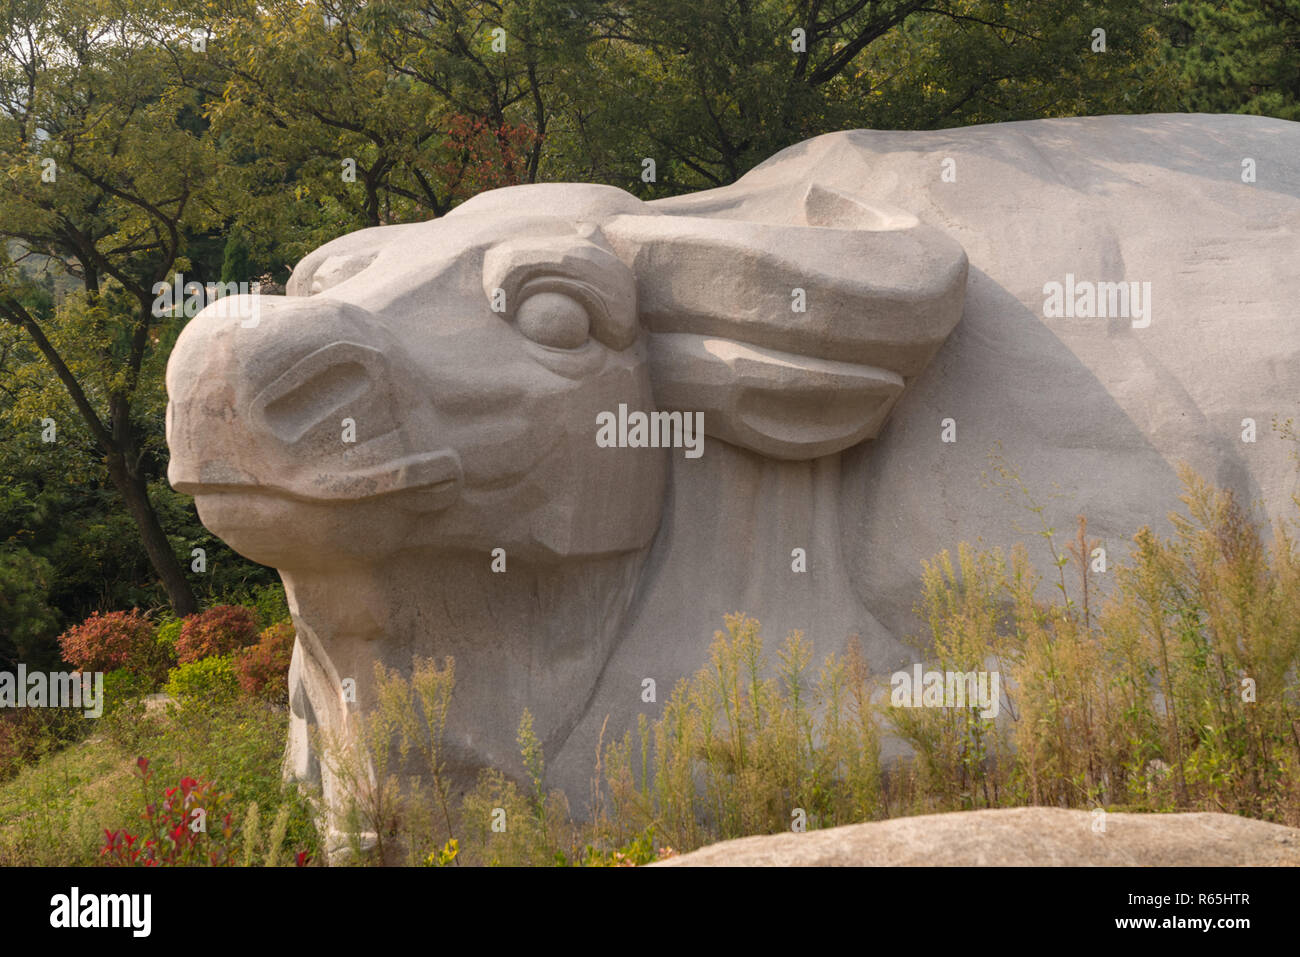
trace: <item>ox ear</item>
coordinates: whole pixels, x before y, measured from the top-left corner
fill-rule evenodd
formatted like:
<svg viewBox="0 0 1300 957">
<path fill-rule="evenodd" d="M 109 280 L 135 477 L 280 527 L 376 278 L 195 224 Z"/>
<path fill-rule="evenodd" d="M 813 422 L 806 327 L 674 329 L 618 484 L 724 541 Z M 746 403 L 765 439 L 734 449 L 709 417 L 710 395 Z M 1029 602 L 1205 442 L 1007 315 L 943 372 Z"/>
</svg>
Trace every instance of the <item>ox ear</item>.
<svg viewBox="0 0 1300 957">
<path fill-rule="evenodd" d="M 376 260 L 384 248 L 410 235 L 420 224 L 400 224 L 367 228 L 346 234 L 326 243 L 306 256 L 294 267 L 286 284 L 286 296 L 301 297 L 319 294 L 357 275 Z"/>
<path fill-rule="evenodd" d="M 815 186 L 805 195 L 802 224 L 785 225 L 673 215 L 619 215 L 603 224 L 604 236 L 636 277 L 639 319 L 650 334 L 651 367 L 657 405 L 664 410 L 703 411 L 707 434 L 777 458 L 806 459 L 845 449 L 877 434 L 906 383 L 924 368 L 961 317 L 967 273 L 967 256 L 955 240 L 901 211 L 866 206 L 847 194 Z"/>
</svg>

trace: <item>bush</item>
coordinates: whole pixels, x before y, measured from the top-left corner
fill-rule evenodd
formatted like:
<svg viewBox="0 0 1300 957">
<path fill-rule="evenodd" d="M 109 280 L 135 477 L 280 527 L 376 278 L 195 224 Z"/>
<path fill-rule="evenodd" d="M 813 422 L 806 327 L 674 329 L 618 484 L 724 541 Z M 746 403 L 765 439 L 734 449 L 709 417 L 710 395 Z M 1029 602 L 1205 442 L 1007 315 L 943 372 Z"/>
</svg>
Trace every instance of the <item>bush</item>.
<svg viewBox="0 0 1300 957">
<path fill-rule="evenodd" d="M 144 828 L 137 834 L 124 829 L 104 831 L 105 841 L 99 853 L 109 864 L 120 866 L 229 866 L 241 862 L 246 866 L 261 862 L 271 867 L 280 862 L 292 807 L 285 802 L 265 835 L 261 831 L 258 803 L 249 803 L 241 825 L 237 824 L 230 804 L 234 795 L 220 791 L 213 782 L 182 776 L 177 787 L 168 788 L 158 797 L 152 787 L 153 774 L 148 760 L 142 756 L 135 762 L 142 789 Z M 312 857 L 309 851 L 300 851 L 292 858 L 297 866 L 306 866 Z M 195 828 L 201 812 L 203 827 Z"/>
<path fill-rule="evenodd" d="M 141 815 L 148 803 L 159 803 L 184 776 L 216 784 L 232 796 L 219 815 L 208 808 L 207 838 L 223 841 L 223 818 L 228 812 L 237 831 L 228 843 L 236 864 L 292 866 L 301 852 L 317 858 L 320 844 L 310 793 L 282 780 L 282 763 L 289 717 L 287 710 L 268 708 L 261 702 L 240 697 L 228 702 L 188 702 L 181 707 L 155 709 L 131 722 L 128 707 L 119 708 L 105 720 L 81 719 L 84 726 L 95 731 L 96 740 L 84 740 L 24 766 L 12 780 L 0 782 L 0 866 L 94 866 L 109 863 L 113 854 L 99 855 L 106 841 L 105 829 L 127 828 L 139 846 L 153 830 Z M 56 709 L 22 709 L 14 714 L 33 717 L 79 716 L 79 712 Z M 154 775 L 148 799 L 143 797 L 138 756 L 149 756 L 148 771 Z M 119 724 L 128 735 L 114 736 L 113 727 Z"/>
<path fill-rule="evenodd" d="M 256 612 L 260 626 L 264 629 L 274 625 L 290 621 L 290 614 L 283 586 L 278 583 L 273 585 L 255 586 L 252 591 L 250 604 Z"/>
<path fill-rule="evenodd" d="M 127 669 L 116 669 L 105 674 L 103 690 L 105 715 L 112 713 L 128 701 L 140 699 L 154 690 L 156 683 L 149 677 Z"/>
<path fill-rule="evenodd" d="M 262 633 L 256 645 L 241 650 L 235 654 L 234 661 L 237 677 L 242 691 L 247 695 L 284 704 L 288 701 L 287 679 L 295 638 L 295 628 L 291 622 L 282 622 L 266 628 Z"/>
<path fill-rule="evenodd" d="M 140 671 L 151 669 L 155 663 L 151 654 L 154 643 L 154 629 L 149 620 L 137 608 L 129 612 L 94 613 L 82 623 L 67 630 L 58 638 L 63 657 L 82 671 L 103 672 L 124 668 Z"/>
<path fill-rule="evenodd" d="M 239 685 L 231 655 L 205 657 L 197 661 L 183 663 L 171 671 L 165 689 L 167 694 L 179 701 L 193 700 L 226 701 L 238 695 Z"/>
<path fill-rule="evenodd" d="M 220 593 L 222 601 L 226 604 L 245 606 L 254 612 L 260 630 L 291 619 L 284 587 L 280 582 L 273 584 L 262 584 L 232 588 Z"/>
<path fill-rule="evenodd" d="M 207 657 L 228 655 L 255 642 L 258 635 L 256 616 L 249 608 L 235 605 L 219 605 L 197 614 L 189 616 L 184 620 L 179 637 L 176 642 L 176 657 L 180 665 L 191 664 Z"/>
<path fill-rule="evenodd" d="M 32 764 L 84 735 L 90 721 L 78 710 L 51 708 L 21 708 L 0 712 L 0 781 L 17 773 L 23 766 Z"/>
<path fill-rule="evenodd" d="M 608 803 L 595 809 L 604 844 L 626 848 L 649 827 L 655 841 L 683 851 L 728 838 L 789 830 L 797 808 L 809 829 L 855 823 L 884 815 L 886 809 L 881 796 L 878 729 L 867 665 L 856 640 L 849 640 L 844 655 L 828 654 L 816 668 L 811 644 L 800 631 L 789 632 L 770 666 L 758 621 L 737 613 L 725 617 L 725 631 L 717 631 L 710 649 L 710 663 L 673 689 L 660 719 L 639 721 L 637 732 L 607 745 L 603 757 Z"/>
<path fill-rule="evenodd" d="M 158 645 L 168 650 L 174 658 L 175 651 L 184 623 L 182 619 L 172 619 L 159 625 L 155 634 L 155 640 Z"/>
</svg>

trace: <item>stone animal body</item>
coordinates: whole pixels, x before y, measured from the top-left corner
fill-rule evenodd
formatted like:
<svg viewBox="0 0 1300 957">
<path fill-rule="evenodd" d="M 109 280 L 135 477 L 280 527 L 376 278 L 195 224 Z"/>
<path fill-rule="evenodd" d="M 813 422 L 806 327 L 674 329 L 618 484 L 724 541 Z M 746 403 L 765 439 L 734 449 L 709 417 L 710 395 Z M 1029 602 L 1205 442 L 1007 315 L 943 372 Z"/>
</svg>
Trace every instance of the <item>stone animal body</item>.
<svg viewBox="0 0 1300 957">
<path fill-rule="evenodd" d="M 1300 124 L 1251 117 L 1182 115 L 1037 121 L 927 133 L 859 131 L 822 136 L 784 151 L 727 188 L 647 204 L 610 187 L 562 183 L 485 192 L 438 221 L 361 230 L 324 245 L 296 266 L 285 297 L 261 300 L 256 324 L 228 302 L 211 305 L 185 328 L 168 367 L 170 481 L 195 497 L 203 522 L 245 556 L 281 570 L 296 625 L 290 770 L 336 787 L 308 739 L 310 725 L 341 735 L 373 695 L 373 662 L 409 670 L 413 656 L 457 659 L 457 686 L 448 725 L 448 762 L 467 779 L 481 765 L 519 770 L 514 730 L 526 706 L 544 743 L 553 781 L 577 798 L 588 787 L 599 729 L 615 735 L 658 706 L 640 700 L 645 677 L 666 691 L 701 665 L 724 613 L 745 610 L 773 637 L 802 628 L 821 656 L 856 634 L 877 672 L 907 664 L 921 560 L 964 539 L 1009 544 L 1026 515 L 980 481 L 995 442 L 1046 502 L 1048 523 L 1068 529 L 1079 512 L 1117 559 L 1138 526 L 1161 523 L 1178 498 L 1177 464 L 1184 461 L 1278 516 L 1295 488 L 1295 469 L 1267 423 L 1300 412 Z M 621 411 L 654 418 L 656 443 L 622 428 L 618 448 L 597 440 L 598 424 Z M 688 457 L 675 428 L 702 412 L 703 454 Z M 1068 318 L 1047 302 L 1053 282 L 1072 295 Z M 1261 424 L 1256 444 L 1240 440 L 1245 418 Z M 1250 184 L 1239 175 L 1248 156 L 1258 172 Z"/>
</svg>

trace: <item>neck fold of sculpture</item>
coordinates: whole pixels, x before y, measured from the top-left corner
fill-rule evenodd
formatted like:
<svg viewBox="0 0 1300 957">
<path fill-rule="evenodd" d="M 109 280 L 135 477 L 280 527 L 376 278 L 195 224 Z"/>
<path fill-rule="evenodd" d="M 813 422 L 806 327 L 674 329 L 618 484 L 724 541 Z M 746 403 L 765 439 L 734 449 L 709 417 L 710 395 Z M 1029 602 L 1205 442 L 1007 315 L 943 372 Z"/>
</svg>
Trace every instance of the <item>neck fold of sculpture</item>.
<svg viewBox="0 0 1300 957">
<path fill-rule="evenodd" d="M 860 636 L 864 652 L 879 648 L 896 657 L 895 641 L 857 598 L 842 550 L 841 465 L 839 453 L 801 461 L 778 461 L 717 440 L 706 442 L 704 454 L 696 460 L 674 455 L 671 486 L 663 524 L 652 548 L 627 635 L 613 655 L 586 716 L 564 751 L 555 784 L 576 792 L 588 780 L 599 734 L 605 727 L 605 741 L 618 740 L 642 712 L 653 718 L 678 680 L 692 676 L 709 658 L 705 649 L 729 613 L 742 612 L 761 622 L 769 661 L 789 630 L 801 630 L 813 644 L 816 668 L 827 653 L 844 651 L 849 636 Z M 654 679 L 658 701 L 648 704 L 641 695 L 646 679 Z"/>
<path fill-rule="evenodd" d="M 581 715 L 623 625 L 645 551 L 595 559 L 571 560 L 555 565 L 529 565 L 506 557 L 506 570 L 494 572 L 490 555 L 401 553 L 378 565 L 282 573 L 299 640 L 290 677 L 295 724 L 287 757 L 294 775 L 318 780 L 333 811 L 341 794 L 336 766 L 341 748 L 357 742 L 361 723 L 379 702 L 376 664 L 410 675 L 413 658 L 432 658 L 440 667 L 448 655 L 455 660 L 456 683 L 443 742 L 448 778 L 457 789 L 471 786 L 479 768 L 492 765 L 523 776 L 516 730 L 526 707 L 545 750 L 553 754 Z M 404 773 L 429 775 L 414 757 Z M 307 726 L 315 726 L 318 740 L 310 741 Z"/>
<path fill-rule="evenodd" d="M 787 609 L 792 620 L 803 616 L 809 629 L 825 619 L 827 609 L 854 602 L 841 551 L 840 500 L 841 466 L 839 453 L 801 461 L 775 460 L 724 442 L 713 441 L 698 460 L 674 459 L 673 500 L 666 512 L 668 525 L 655 550 L 655 560 L 665 569 L 666 577 L 655 586 L 680 589 L 677 594 L 699 594 L 699 579 L 670 581 L 668 575 L 708 568 L 708 594 L 732 608 L 758 617 L 762 612 Z"/>
</svg>

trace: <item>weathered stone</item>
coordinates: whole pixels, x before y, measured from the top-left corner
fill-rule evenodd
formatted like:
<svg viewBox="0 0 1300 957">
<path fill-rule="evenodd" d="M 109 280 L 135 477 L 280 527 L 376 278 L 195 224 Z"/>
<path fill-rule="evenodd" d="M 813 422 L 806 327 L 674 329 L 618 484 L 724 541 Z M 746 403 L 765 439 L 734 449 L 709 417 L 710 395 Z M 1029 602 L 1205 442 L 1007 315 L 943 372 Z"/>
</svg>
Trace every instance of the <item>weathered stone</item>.
<svg viewBox="0 0 1300 957">
<path fill-rule="evenodd" d="M 1022 537 L 1025 511 L 979 480 L 995 442 L 1046 506 L 1045 521 L 1067 529 L 1080 512 L 1116 560 L 1140 525 L 1161 527 L 1180 490 L 1175 468 L 1182 460 L 1276 517 L 1289 509 L 1297 472 L 1268 423 L 1300 412 L 1300 124 L 1257 117 L 1174 115 L 1048 120 L 922 133 L 857 131 L 820 137 L 784 151 L 727 188 L 647 204 L 611 187 L 553 183 L 489 191 L 434 222 L 360 230 L 322 246 L 297 265 L 284 297 L 263 297 L 255 322 L 235 303 L 213 304 L 185 327 L 168 366 L 170 481 L 195 497 L 203 523 L 247 557 L 280 569 L 296 624 L 290 763 L 293 774 L 324 777 L 306 731 L 312 725 L 346 735 L 353 711 L 373 703 L 372 662 L 409 670 L 413 655 L 457 658 L 457 689 L 448 723 L 448 769 L 463 782 L 482 764 L 520 771 L 514 731 L 524 707 L 532 711 L 553 781 L 581 801 L 606 715 L 606 741 L 660 706 L 674 682 L 698 669 L 724 613 L 745 610 L 774 638 L 800 627 L 824 655 L 856 633 L 877 672 L 909 664 L 920 561 L 964 539 L 1005 546 Z M 600 447 L 597 425 L 619 411 L 702 413 L 707 442 L 699 458 L 626 430 L 623 447 Z M 1128 315 L 1056 317 L 1051 298 L 1091 287 L 1094 312 L 1124 311 L 1118 282 L 1135 283 Z M 656 705 L 640 700 L 643 678 L 664 689 Z M 1259 423 L 1259 442 L 1241 442 L 1243 418 Z M 1258 182 L 1241 182 L 1242 157 L 1256 161 Z M 794 548 L 806 550 L 807 573 L 791 571 Z M 356 681 L 355 704 L 340 693 L 347 678 Z M 957 441 L 940 441 L 949 418 Z"/>
<path fill-rule="evenodd" d="M 1106 812 L 1103 831 L 1094 812 L 1041 807 L 968 811 L 909 817 L 804 832 L 751 837 L 726 841 L 659 862 L 657 866 L 1300 866 L 1300 829 L 1219 813 L 1140 814 Z"/>
</svg>

